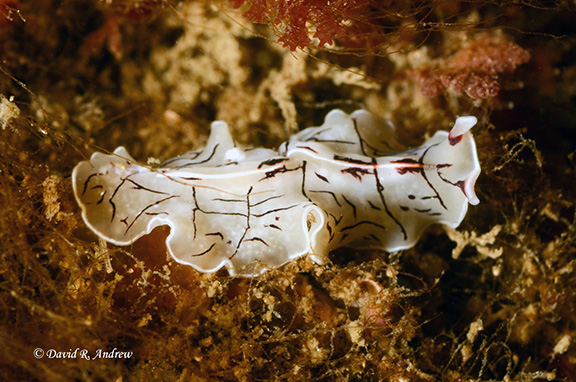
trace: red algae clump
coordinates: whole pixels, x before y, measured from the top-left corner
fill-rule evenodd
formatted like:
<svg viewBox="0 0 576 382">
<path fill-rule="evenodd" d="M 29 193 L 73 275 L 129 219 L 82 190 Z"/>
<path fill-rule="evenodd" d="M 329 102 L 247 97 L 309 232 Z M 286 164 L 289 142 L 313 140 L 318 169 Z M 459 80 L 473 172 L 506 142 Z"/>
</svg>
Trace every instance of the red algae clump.
<svg viewBox="0 0 576 382">
<path fill-rule="evenodd" d="M 449 88 L 458 93 L 465 93 L 473 99 L 484 99 L 497 96 L 500 90 L 500 75 L 506 72 L 511 73 L 520 65 L 530 61 L 530 53 L 513 42 L 500 42 L 494 41 L 489 38 L 481 38 L 473 42 L 467 47 L 460 50 L 455 54 L 443 65 L 436 65 L 420 69 L 415 71 L 416 79 L 422 93 L 427 97 L 434 97 Z"/>
<path fill-rule="evenodd" d="M 319 45 L 332 44 L 335 38 L 357 33 L 358 22 L 369 10 L 369 2 L 365 0 L 320 0 L 298 1 L 275 0 L 271 1 L 261 0 L 251 0 L 249 9 L 244 13 L 244 17 L 258 23 L 269 22 L 280 31 L 281 36 L 278 42 L 293 51 L 299 48 L 304 48 L 310 45 L 311 41 L 308 23 L 315 25 L 313 37 L 319 39 Z M 246 0 L 232 0 L 236 9 L 244 4 Z"/>
</svg>

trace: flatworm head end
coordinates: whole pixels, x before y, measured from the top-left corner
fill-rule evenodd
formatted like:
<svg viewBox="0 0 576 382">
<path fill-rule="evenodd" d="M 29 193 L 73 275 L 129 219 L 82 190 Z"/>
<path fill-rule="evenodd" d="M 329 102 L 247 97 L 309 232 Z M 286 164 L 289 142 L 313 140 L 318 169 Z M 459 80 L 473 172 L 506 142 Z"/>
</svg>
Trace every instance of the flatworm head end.
<svg viewBox="0 0 576 382">
<path fill-rule="evenodd" d="M 480 202 L 475 192 L 475 184 L 477 179 L 480 174 L 481 170 L 477 154 L 475 142 L 470 131 L 477 123 L 477 118 L 474 116 L 463 116 L 457 118 L 454 125 L 449 134 L 449 140 L 452 145 L 459 143 L 463 139 L 467 140 L 466 145 L 468 146 L 467 155 L 468 156 L 467 161 L 472 165 L 468 172 L 468 176 L 462 180 L 462 184 L 461 187 L 470 204 L 476 205 Z"/>
</svg>

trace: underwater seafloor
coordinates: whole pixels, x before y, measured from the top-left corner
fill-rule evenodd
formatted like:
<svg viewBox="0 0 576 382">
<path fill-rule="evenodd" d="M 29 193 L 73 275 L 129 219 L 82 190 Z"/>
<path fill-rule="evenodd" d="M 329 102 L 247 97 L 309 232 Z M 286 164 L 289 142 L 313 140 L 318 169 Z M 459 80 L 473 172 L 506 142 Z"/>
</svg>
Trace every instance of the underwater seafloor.
<svg viewBox="0 0 576 382">
<path fill-rule="evenodd" d="M 106 1 L 0 0 L 0 381 L 576 381 L 576 138 L 576 6 L 571 2 L 499 2 L 309 1 L 218 1 L 110 0 Z M 230 277 L 224 269 L 209 275 L 170 260 L 163 242 L 169 229 L 158 229 L 127 247 L 117 247 L 98 239 L 83 222 L 71 188 L 71 169 L 95 151 L 111 151 L 123 144 L 138 161 L 156 163 L 205 144 L 211 120 L 227 120 L 238 143 L 273 148 L 300 128 L 319 125 L 328 111 L 336 107 L 349 112 L 363 107 L 395 123 L 402 143 L 414 147 L 438 129 L 448 129 L 457 115 L 476 115 L 480 123 L 473 130 L 483 171 L 475 187 L 480 200 L 456 230 L 438 226 L 430 227 L 415 247 L 398 253 L 341 249 L 331 254 L 329 265 L 317 266 L 305 257 L 255 278 Z"/>
</svg>

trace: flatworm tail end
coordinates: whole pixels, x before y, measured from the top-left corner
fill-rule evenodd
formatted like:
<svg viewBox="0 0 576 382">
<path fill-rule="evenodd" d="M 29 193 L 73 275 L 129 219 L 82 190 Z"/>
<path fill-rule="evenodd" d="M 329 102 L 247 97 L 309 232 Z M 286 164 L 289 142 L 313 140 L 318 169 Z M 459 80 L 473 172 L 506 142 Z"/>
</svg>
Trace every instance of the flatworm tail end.
<svg viewBox="0 0 576 382">
<path fill-rule="evenodd" d="M 73 169 L 72 180 L 74 194 L 82 210 L 82 217 L 86 224 L 99 236 L 116 245 L 128 245 L 142 236 L 150 232 L 158 225 L 166 224 L 168 216 L 164 208 L 178 198 L 173 189 L 166 187 L 165 181 L 158 181 L 162 176 L 138 164 L 129 154 L 124 147 L 118 147 L 112 155 L 95 152 L 89 160 L 81 162 Z"/>
</svg>

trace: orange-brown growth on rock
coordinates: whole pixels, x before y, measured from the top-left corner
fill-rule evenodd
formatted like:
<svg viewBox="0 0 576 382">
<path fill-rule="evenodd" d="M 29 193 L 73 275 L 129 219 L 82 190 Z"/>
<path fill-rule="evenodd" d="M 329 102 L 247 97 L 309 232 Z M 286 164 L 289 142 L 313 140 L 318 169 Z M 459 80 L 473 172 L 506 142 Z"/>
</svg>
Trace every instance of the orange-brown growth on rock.
<svg viewBox="0 0 576 382">
<path fill-rule="evenodd" d="M 520 65 L 529 61 L 531 53 L 512 42 L 499 42 L 487 39 L 477 39 L 469 46 L 459 51 L 449 59 L 444 67 L 426 67 L 416 71 L 416 80 L 422 93 L 427 97 L 434 97 L 449 88 L 459 93 L 465 93 L 473 99 L 484 99 L 494 97 L 500 92 L 500 74 L 507 72 L 512 72 Z"/>
</svg>

